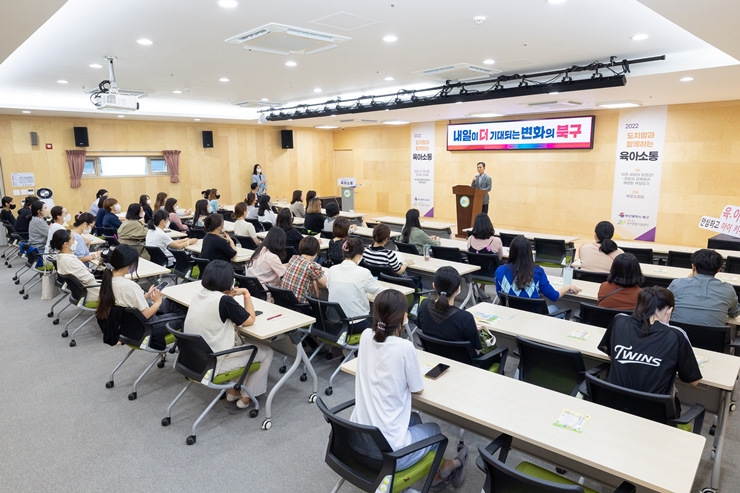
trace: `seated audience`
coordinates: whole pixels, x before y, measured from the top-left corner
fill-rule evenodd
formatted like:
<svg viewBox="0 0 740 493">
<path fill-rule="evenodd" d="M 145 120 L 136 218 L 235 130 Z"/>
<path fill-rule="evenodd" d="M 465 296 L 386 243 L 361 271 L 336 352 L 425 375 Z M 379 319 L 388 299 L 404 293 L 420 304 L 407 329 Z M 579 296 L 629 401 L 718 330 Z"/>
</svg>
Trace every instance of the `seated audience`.
<svg viewBox="0 0 740 493">
<path fill-rule="evenodd" d="M 36 248 L 40 253 L 44 253 L 47 239 L 48 237 L 49 226 L 45 219 L 48 213 L 47 207 L 45 203 L 37 199 L 31 206 L 31 218 L 28 232 L 30 245 Z"/>
<path fill-rule="evenodd" d="M 116 232 L 122 223 L 117 215 L 121 210 L 121 206 L 115 198 L 109 198 L 104 201 L 102 210 L 103 212 L 102 216 L 98 212 L 100 219 L 100 226 Z M 98 225 L 98 221 L 96 219 L 96 225 Z"/>
<path fill-rule="evenodd" d="M 293 217 L 291 211 L 288 209 L 283 209 L 278 213 L 275 226 L 286 232 L 286 247 L 293 247 L 297 253 L 299 244 L 303 238 L 303 236 L 293 225 Z"/>
<path fill-rule="evenodd" d="M 275 286 L 281 286 L 281 278 L 285 275 L 286 267 L 281 261 L 286 256 L 285 249 L 286 234 L 281 228 L 271 228 L 262 243 L 255 251 L 251 258 L 246 264 L 246 275 L 257 278 L 261 282 L 264 288 L 268 284 Z"/>
<path fill-rule="evenodd" d="M 305 208 L 303 202 L 302 190 L 294 190 L 292 198 L 290 204 L 290 210 L 294 217 L 303 218 L 305 215 Z"/>
<path fill-rule="evenodd" d="M 65 224 L 71 220 L 71 216 L 67 211 L 67 209 L 61 206 L 54 206 L 51 210 L 51 223 L 48 229 L 47 241 L 43 250 L 48 253 L 51 252 L 50 243 L 54 233 L 59 230 L 66 229 Z"/>
<path fill-rule="evenodd" d="M 468 238 L 467 244 L 469 253 L 496 254 L 500 259 L 504 259 L 504 253 L 502 241 L 495 235 L 495 231 L 488 214 L 481 213 L 476 216 L 471 234 Z"/>
<path fill-rule="evenodd" d="M 82 236 L 84 234 L 90 234 L 96 218 L 88 212 L 81 212 L 76 217 L 72 228 L 72 232 L 75 242 L 75 247 L 73 252 L 81 262 L 86 263 L 100 259 L 100 252 L 90 252 L 90 241 Z"/>
<path fill-rule="evenodd" d="M 615 258 L 611 265 L 611 269 L 606 281 L 600 285 L 598 293 L 598 301 L 597 305 L 606 308 L 625 310 L 632 310 L 635 308 L 640 287 L 644 280 L 638 259 L 632 253 L 622 253 Z"/>
<path fill-rule="evenodd" d="M 59 274 L 66 276 L 74 276 L 83 286 L 96 286 L 88 288 L 87 293 L 86 302 L 92 302 L 97 301 L 99 294 L 98 283 L 94 276 L 77 255 L 74 253 L 77 246 L 75 236 L 68 230 L 62 229 L 55 232 L 50 242 L 50 247 L 59 252 L 56 256 L 56 266 Z"/>
<path fill-rule="evenodd" d="M 306 211 L 304 222 L 304 228 L 311 234 L 316 234 L 323 230 L 324 226 L 324 217 L 321 211 L 321 201 L 317 198 L 312 198 L 308 204 Z"/>
<path fill-rule="evenodd" d="M 105 198 L 107 198 L 108 191 L 104 189 L 100 189 L 96 194 L 96 198 L 91 205 L 89 211 L 93 216 L 97 216 L 99 209 L 102 208 Z"/>
<path fill-rule="evenodd" d="M 258 213 L 259 209 L 257 206 L 257 195 L 251 192 L 245 197 L 245 202 L 247 205 L 247 214 L 246 219 L 253 220 L 258 220 Z"/>
<path fill-rule="evenodd" d="M 228 234 L 223 231 L 224 220 L 220 214 L 212 214 L 203 219 L 204 227 L 207 233 L 202 241 L 202 249 L 199 257 L 211 260 L 221 260 L 229 262 L 235 259 L 237 255 L 236 246 L 233 240 Z"/>
<path fill-rule="evenodd" d="M 401 233 L 400 240 L 403 243 L 408 243 L 415 246 L 419 255 L 423 255 L 425 245 L 434 246 L 440 246 L 441 242 L 437 236 L 429 236 L 421 229 L 420 220 L 419 221 L 420 214 L 417 209 L 409 209 L 406 214 L 406 221 Z"/>
<path fill-rule="evenodd" d="M 153 212 L 151 205 L 151 200 L 149 196 L 144 194 L 140 196 L 139 203 L 143 209 L 145 214 L 144 219 L 144 223 L 148 223 L 152 218 Z"/>
<path fill-rule="evenodd" d="M 348 317 L 358 317 L 371 314 L 367 295 L 378 292 L 382 289 L 378 282 L 367 269 L 358 265 L 362 258 L 364 248 L 361 238 L 349 238 L 343 244 L 342 248 L 344 261 L 331 267 L 328 272 L 328 301 L 339 303 Z M 354 321 L 353 333 L 359 333 L 359 330 L 370 326 L 371 318 Z"/>
<path fill-rule="evenodd" d="M 250 237 L 258 246 L 261 242 L 257 235 L 253 224 L 246 221 L 248 205 L 244 202 L 238 202 L 234 207 L 234 211 L 231 216 L 235 220 L 234 225 L 234 232 L 236 236 Z"/>
<path fill-rule="evenodd" d="M 16 222 L 16 218 L 12 210 L 16 209 L 16 204 L 13 203 L 13 197 L 6 196 L 2 198 L 2 208 L 0 211 L 0 221 L 5 221 L 10 222 L 11 226 L 15 226 Z"/>
<path fill-rule="evenodd" d="M 203 227 L 203 219 L 210 214 L 208 201 L 204 199 L 199 199 L 201 200 L 196 201 L 194 209 L 194 216 L 192 222 L 193 226 Z"/>
<path fill-rule="evenodd" d="M 187 238 L 174 240 L 164 231 L 168 225 L 168 213 L 163 210 L 159 209 L 154 212 L 153 218 L 148 225 L 148 230 L 145 241 L 146 246 L 158 247 L 168 259 L 167 267 L 173 267 L 175 263 L 174 255 L 169 250 L 169 248 L 182 249 L 197 242 L 197 240 Z"/>
<path fill-rule="evenodd" d="M 274 226 L 276 222 L 277 217 L 275 213 L 272 209 L 271 200 L 271 196 L 264 194 L 259 198 L 258 202 L 259 206 L 258 205 L 257 219 L 261 222 L 266 223 L 270 223 Z"/>
<path fill-rule="evenodd" d="M 601 221 L 596 225 L 594 236 L 595 242 L 581 245 L 578 250 L 578 256 L 581 262 L 581 267 L 584 271 L 609 273 L 612 262 L 618 255 L 624 253 L 612 239 L 614 232 L 614 226 L 608 221 Z"/>
<path fill-rule="evenodd" d="M 34 202 L 39 200 L 34 196 L 27 196 L 24 202 L 23 207 L 19 210 L 18 215 L 15 226 L 16 231 L 23 235 L 27 235 L 30 223 L 33 216 L 31 209 Z"/>
<path fill-rule="evenodd" d="M 323 231 L 333 231 L 333 223 L 338 219 L 340 211 L 337 202 L 329 202 L 326 207 L 326 217 L 324 221 L 323 227 Z"/>
<path fill-rule="evenodd" d="M 334 237 L 330 240 L 328 248 L 328 256 L 333 264 L 340 264 L 344 261 L 343 248 L 345 241 L 349 238 L 350 232 L 350 223 L 348 219 L 344 218 L 339 218 L 333 222 L 332 229 L 332 233 Z"/>
<path fill-rule="evenodd" d="M 381 223 L 373 227 L 373 245 L 365 250 L 363 254 L 363 261 L 367 266 L 383 268 L 386 267 L 392 269 L 396 275 L 404 275 L 408 264 L 413 264 L 413 261 L 407 261 L 401 262 L 398 258 L 395 251 L 386 249 L 385 246 L 390 238 L 390 229 L 388 225 Z"/>
<path fill-rule="evenodd" d="M 169 195 L 165 192 L 159 192 L 156 197 L 154 206 L 153 207 L 153 211 L 160 210 L 164 210 L 165 203 L 168 196 Z"/>
<path fill-rule="evenodd" d="M 300 304 L 305 302 L 306 296 L 318 297 L 319 293 L 319 288 L 326 288 L 327 282 L 322 267 L 314 261 L 320 250 L 320 244 L 318 239 L 312 236 L 306 236 L 300 241 L 298 250 L 301 255 L 291 257 L 287 265 L 285 274 L 282 279 L 281 288 L 292 290 Z"/>
<path fill-rule="evenodd" d="M 119 228 L 117 234 L 118 240 L 121 244 L 125 244 L 133 246 L 141 250 L 141 246 L 145 244 L 147 233 L 147 229 L 143 222 L 146 214 L 144 208 L 139 203 L 129 204 L 126 214 L 125 219 Z M 144 258 L 149 259 L 148 255 Z M 144 249 L 142 256 L 145 252 Z"/>
<path fill-rule="evenodd" d="M 169 213 L 170 229 L 177 231 L 186 233 L 189 231 L 189 227 L 187 225 L 183 224 L 178 213 L 178 203 L 177 199 L 173 197 L 169 197 L 165 203 L 165 211 Z M 186 213 L 189 211 L 185 211 Z"/>
</svg>

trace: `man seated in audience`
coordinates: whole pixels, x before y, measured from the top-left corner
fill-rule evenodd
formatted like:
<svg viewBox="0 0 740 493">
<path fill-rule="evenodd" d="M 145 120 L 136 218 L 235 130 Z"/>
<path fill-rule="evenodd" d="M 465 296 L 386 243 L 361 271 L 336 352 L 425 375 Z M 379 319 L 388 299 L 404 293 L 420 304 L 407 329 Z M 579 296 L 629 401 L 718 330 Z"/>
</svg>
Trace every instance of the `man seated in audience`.
<svg viewBox="0 0 740 493">
<path fill-rule="evenodd" d="M 722 256 L 714 250 L 702 249 L 692 253 L 692 274 L 687 278 L 675 279 L 668 288 L 675 295 L 675 307 L 670 321 L 710 326 L 722 326 L 726 324 L 728 316 L 733 318 L 740 314 L 737 295 L 732 285 L 715 278 L 722 265 Z"/>
</svg>

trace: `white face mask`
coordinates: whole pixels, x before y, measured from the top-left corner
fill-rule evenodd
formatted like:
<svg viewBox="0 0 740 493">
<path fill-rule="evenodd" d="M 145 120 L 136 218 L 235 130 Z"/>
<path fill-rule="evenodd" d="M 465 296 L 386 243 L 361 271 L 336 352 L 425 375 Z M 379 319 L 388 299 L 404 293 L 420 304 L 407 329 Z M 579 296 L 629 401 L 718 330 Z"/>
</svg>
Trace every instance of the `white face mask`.
<svg viewBox="0 0 740 493">
<path fill-rule="evenodd" d="M 140 219 L 143 219 L 145 217 L 145 213 L 143 210 L 140 214 Z"/>
<path fill-rule="evenodd" d="M 175 211 L 179 210 L 179 206 L 177 205 L 175 205 L 174 208 Z"/>
<path fill-rule="evenodd" d="M 83 234 L 90 234 L 92 229 L 93 228 L 87 228 L 83 230 Z"/>
<path fill-rule="evenodd" d="M 120 204 L 115 204 L 114 209 L 116 212 L 120 212 L 121 211 L 121 207 Z"/>
<path fill-rule="evenodd" d="M 146 205 L 151 205 L 151 199 L 147 199 L 146 203 L 148 204 Z"/>
<path fill-rule="evenodd" d="M 75 241 L 70 244 L 70 249 L 73 251 L 75 251 L 77 246 L 77 242 Z"/>
<path fill-rule="evenodd" d="M 262 169 L 261 168 L 257 168 L 257 172 L 258 174 L 262 172 Z"/>
<path fill-rule="evenodd" d="M 169 229 L 170 227 L 170 223 L 171 225 L 170 221 L 167 221 L 165 225 L 164 229 Z"/>
<path fill-rule="evenodd" d="M 71 216 L 72 215 L 68 214 L 63 217 L 64 222 L 69 222 L 71 220 Z"/>
</svg>

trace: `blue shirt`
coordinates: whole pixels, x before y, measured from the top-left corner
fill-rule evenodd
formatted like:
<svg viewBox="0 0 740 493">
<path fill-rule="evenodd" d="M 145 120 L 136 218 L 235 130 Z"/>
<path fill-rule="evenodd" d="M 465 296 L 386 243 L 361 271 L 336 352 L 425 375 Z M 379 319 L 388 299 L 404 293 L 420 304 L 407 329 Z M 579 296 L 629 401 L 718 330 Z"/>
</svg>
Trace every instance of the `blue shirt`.
<svg viewBox="0 0 740 493">
<path fill-rule="evenodd" d="M 266 178 L 264 174 L 260 173 L 259 175 L 255 174 L 252 175 L 252 183 L 258 183 L 257 196 L 263 195 L 266 191 L 267 187 L 267 183 Z M 264 180 L 264 182 L 261 181 Z"/>
<path fill-rule="evenodd" d="M 77 258 L 82 258 L 90 255 L 89 249 L 85 241 L 82 236 L 75 232 L 73 232 L 74 237 L 76 242 L 76 247 L 73 253 Z"/>
<path fill-rule="evenodd" d="M 210 212 L 214 214 L 218 212 L 219 207 L 218 200 L 214 199 L 209 201 L 209 208 Z"/>
<path fill-rule="evenodd" d="M 502 293 L 524 298 L 540 298 L 540 293 L 545 297 L 553 302 L 558 300 L 560 296 L 558 292 L 552 287 L 543 268 L 535 264 L 532 282 L 524 288 L 520 288 L 514 284 L 513 269 L 509 263 L 498 267 L 495 273 L 497 293 Z"/>
<path fill-rule="evenodd" d="M 112 229 L 117 230 L 122 224 L 120 220 L 117 215 L 111 212 L 106 211 L 105 215 L 103 216 L 102 225 L 103 227 Z"/>
</svg>

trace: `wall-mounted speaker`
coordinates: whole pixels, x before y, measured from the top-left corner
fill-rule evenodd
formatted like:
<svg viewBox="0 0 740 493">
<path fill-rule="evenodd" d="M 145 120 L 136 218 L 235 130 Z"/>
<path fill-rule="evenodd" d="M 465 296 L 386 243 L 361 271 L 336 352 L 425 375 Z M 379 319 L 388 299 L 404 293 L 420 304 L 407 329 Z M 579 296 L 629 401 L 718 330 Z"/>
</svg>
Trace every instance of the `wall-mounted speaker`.
<svg viewBox="0 0 740 493">
<path fill-rule="evenodd" d="M 74 127 L 75 146 L 80 147 L 89 147 L 88 132 L 87 127 Z"/>
<path fill-rule="evenodd" d="M 213 148 L 213 132 L 211 131 L 202 131 L 203 147 L 206 148 Z"/>
<path fill-rule="evenodd" d="M 293 130 L 281 130 L 281 144 L 283 149 L 293 149 Z"/>
<path fill-rule="evenodd" d="M 38 144 L 38 133 L 36 132 L 30 132 L 31 144 L 33 146 L 39 145 Z"/>
</svg>

